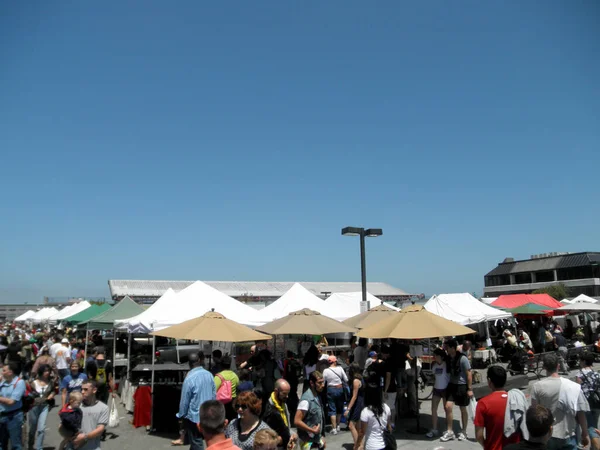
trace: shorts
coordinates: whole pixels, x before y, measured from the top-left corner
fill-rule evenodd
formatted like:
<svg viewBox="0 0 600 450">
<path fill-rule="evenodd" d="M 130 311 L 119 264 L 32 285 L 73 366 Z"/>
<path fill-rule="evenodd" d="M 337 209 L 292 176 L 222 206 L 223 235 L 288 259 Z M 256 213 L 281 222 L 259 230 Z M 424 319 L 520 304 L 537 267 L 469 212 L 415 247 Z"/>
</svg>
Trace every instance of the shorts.
<svg viewBox="0 0 600 450">
<path fill-rule="evenodd" d="M 398 370 L 396 373 L 396 381 L 397 389 L 406 389 L 407 387 L 407 375 L 406 370 Z"/>
<path fill-rule="evenodd" d="M 452 402 L 456 405 L 462 407 L 466 407 L 469 403 L 470 400 L 467 394 L 467 384 L 455 384 L 451 383 L 447 385 L 446 393 L 447 401 Z"/>
<path fill-rule="evenodd" d="M 342 387 L 328 387 L 327 392 L 328 412 L 330 416 L 338 415 L 343 413 L 344 401 L 344 392 Z"/>
<path fill-rule="evenodd" d="M 433 388 L 433 396 L 436 396 L 441 398 L 444 399 L 447 397 L 447 389 L 439 389 Z"/>
</svg>

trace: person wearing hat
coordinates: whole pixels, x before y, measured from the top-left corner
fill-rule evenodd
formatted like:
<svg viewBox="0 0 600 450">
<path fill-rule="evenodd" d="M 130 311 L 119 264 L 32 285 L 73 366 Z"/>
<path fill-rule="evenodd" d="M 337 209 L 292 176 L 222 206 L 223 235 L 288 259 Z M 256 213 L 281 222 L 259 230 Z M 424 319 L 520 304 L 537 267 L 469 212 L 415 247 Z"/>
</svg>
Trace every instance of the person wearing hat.
<svg viewBox="0 0 600 450">
<path fill-rule="evenodd" d="M 323 375 L 327 388 L 327 392 L 328 414 L 330 418 L 332 429 L 331 433 L 335 435 L 339 432 L 339 426 L 344 404 L 344 385 L 347 385 L 348 379 L 346 374 L 343 368 L 339 367 L 337 363 L 337 357 L 331 354 L 328 358 L 329 367 L 323 371 Z"/>
<path fill-rule="evenodd" d="M 61 383 L 63 379 L 69 375 L 69 367 L 71 360 L 71 352 L 68 346 L 69 342 L 67 338 L 63 338 L 61 341 L 61 346 L 57 349 L 55 358 L 59 376 Z"/>
</svg>

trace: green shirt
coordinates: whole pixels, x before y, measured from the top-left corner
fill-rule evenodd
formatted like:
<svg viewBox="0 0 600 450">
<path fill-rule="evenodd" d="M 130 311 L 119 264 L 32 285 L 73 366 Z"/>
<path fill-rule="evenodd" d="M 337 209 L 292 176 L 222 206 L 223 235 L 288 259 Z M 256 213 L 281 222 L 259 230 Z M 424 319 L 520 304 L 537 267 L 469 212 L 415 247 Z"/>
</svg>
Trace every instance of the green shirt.
<svg viewBox="0 0 600 450">
<path fill-rule="evenodd" d="M 239 379 L 236 373 L 230 370 L 224 370 L 219 373 L 224 379 L 231 382 L 232 390 L 232 398 L 237 398 L 237 387 L 239 383 Z M 214 376 L 214 380 L 217 392 L 221 384 L 221 380 L 218 376 Z"/>
</svg>

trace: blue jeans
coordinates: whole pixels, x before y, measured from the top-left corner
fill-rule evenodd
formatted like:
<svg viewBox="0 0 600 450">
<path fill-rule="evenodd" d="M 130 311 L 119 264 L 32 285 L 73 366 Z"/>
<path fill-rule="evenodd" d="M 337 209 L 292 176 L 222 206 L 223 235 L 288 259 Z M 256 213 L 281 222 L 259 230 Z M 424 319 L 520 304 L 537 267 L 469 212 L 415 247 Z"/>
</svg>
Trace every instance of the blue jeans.
<svg viewBox="0 0 600 450">
<path fill-rule="evenodd" d="M 591 410 L 585 413 L 589 433 L 591 438 L 596 438 L 600 437 L 595 431 L 598 426 L 598 422 L 600 414 L 600 410 Z"/>
<path fill-rule="evenodd" d="M 551 437 L 547 444 L 547 450 L 577 450 L 577 440 L 575 436 L 571 436 L 573 437 L 565 439 L 560 439 Z"/>
<path fill-rule="evenodd" d="M 46 421 L 49 410 L 49 406 L 46 402 L 46 404 L 35 406 L 29 411 L 28 416 L 29 434 L 28 438 L 29 448 L 36 450 L 42 450 L 45 433 Z"/>
<path fill-rule="evenodd" d="M 344 394 L 343 387 L 327 387 L 327 391 L 328 409 L 329 416 L 334 416 L 338 414 L 343 414 Z"/>
<path fill-rule="evenodd" d="M 188 419 L 184 419 L 184 428 L 186 432 L 190 446 L 190 450 L 204 450 L 204 443 L 203 438 L 201 434 L 198 429 L 197 425 Z"/>
<path fill-rule="evenodd" d="M 12 450 L 22 450 L 22 436 L 23 414 L 20 410 L 17 413 L 0 416 L 0 450 L 8 450 L 8 442 L 10 439 Z"/>
</svg>

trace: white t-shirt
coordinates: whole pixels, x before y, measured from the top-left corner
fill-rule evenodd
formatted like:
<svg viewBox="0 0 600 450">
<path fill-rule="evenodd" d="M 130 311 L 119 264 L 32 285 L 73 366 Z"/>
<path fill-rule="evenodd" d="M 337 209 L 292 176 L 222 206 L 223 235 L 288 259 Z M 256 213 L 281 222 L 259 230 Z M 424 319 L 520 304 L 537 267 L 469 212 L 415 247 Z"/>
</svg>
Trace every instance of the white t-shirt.
<svg viewBox="0 0 600 450">
<path fill-rule="evenodd" d="M 342 367 L 336 367 L 334 368 L 330 367 L 323 370 L 323 377 L 328 386 L 333 386 L 342 385 L 345 381 L 347 384 L 348 379 L 346 374 Z"/>
<path fill-rule="evenodd" d="M 365 450 L 379 450 L 385 448 L 385 443 L 383 437 L 383 431 L 387 426 L 388 421 L 391 414 L 391 411 L 388 405 L 384 403 L 383 406 L 383 413 L 378 421 L 373 412 L 370 408 L 366 407 L 361 411 L 360 421 L 367 424 L 364 445 Z"/>
<path fill-rule="evenodd" d="M 58 342 L 51 345 L 49 349 L 50 356 L 55 359 L 56 357 L 56 353 L 58 350 L 58 349 L 62 347 L 62 343 Z"/>
<path fill-rule="evenodd" d="M 68 369 L 69 367 L 68 361 L 67 358 L 70 357 L 70 352 L 69 348 L 66 347 L 61 344 L 61 348 L 58 349 L 55 354 L 56 365 L 57 369 Z"/>
<path fill-rule="evenodd" d="M 447 366 L 443 361 L 442 364 L 437 364 L 437 362 L 434 362 L 431 367 L 433 373 L 435 377 L 435 383 L 434 388 L 439 390 L 443 390 L 447 388 L 449 381 L 450 376 L 447 372 Z"/>
</svg>

